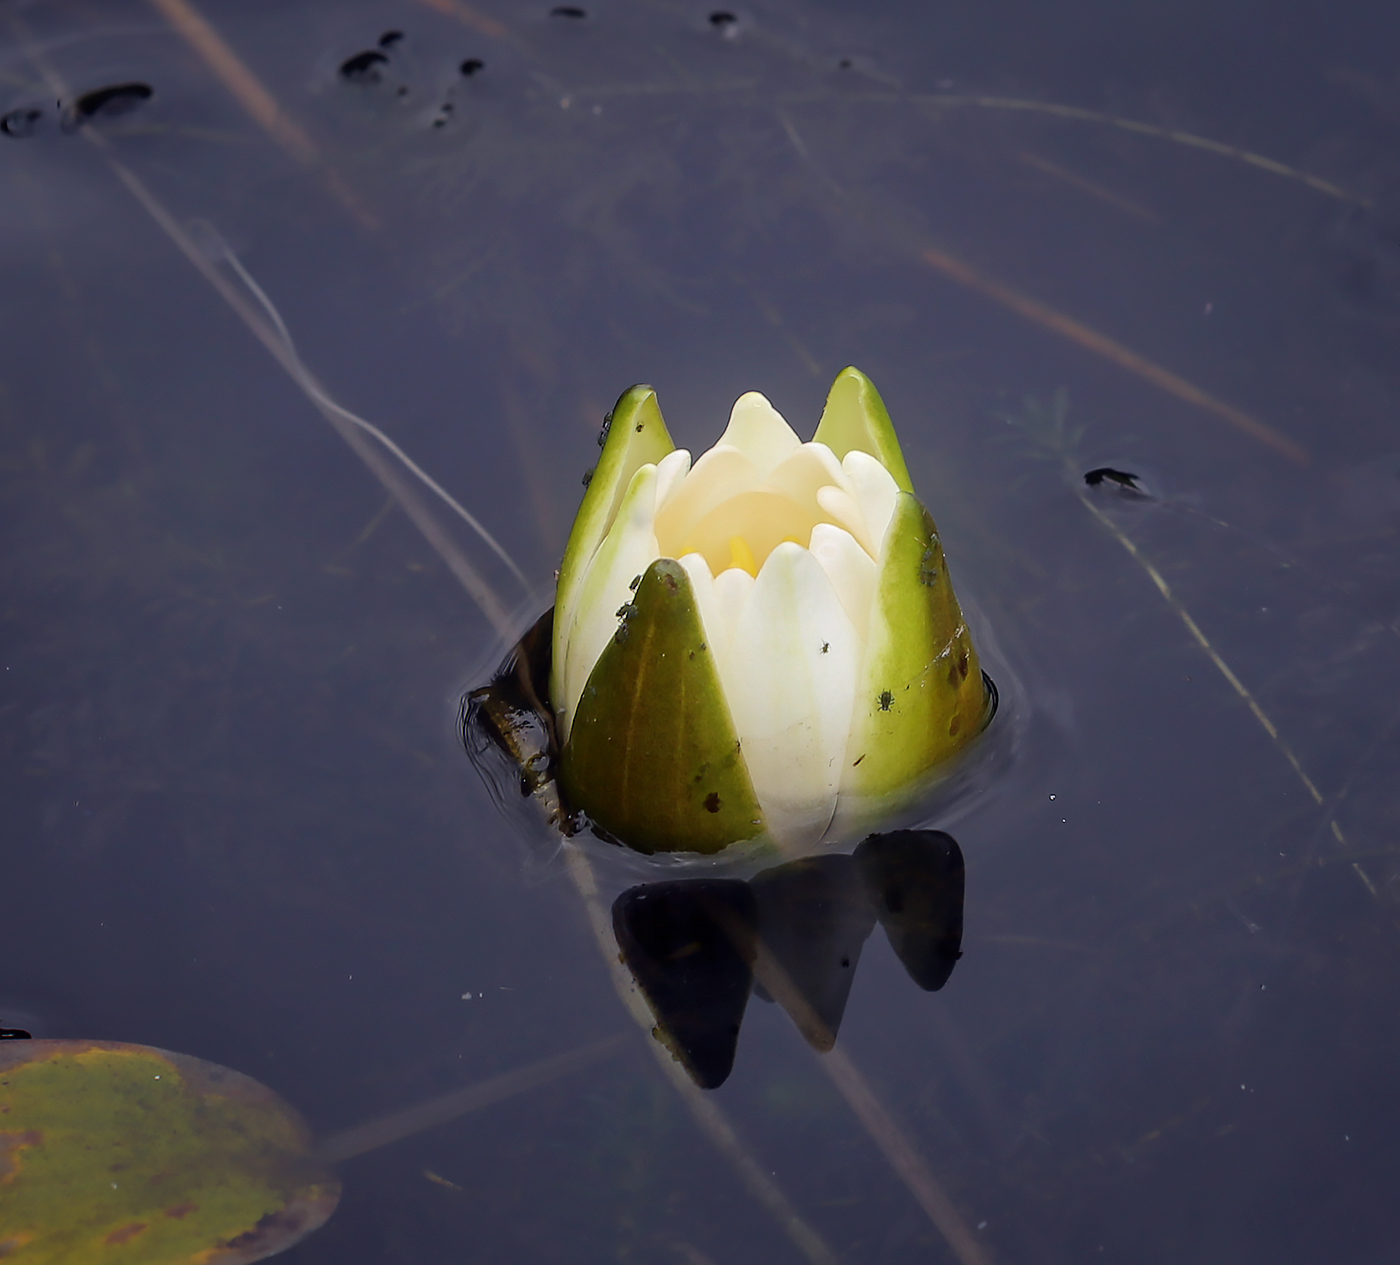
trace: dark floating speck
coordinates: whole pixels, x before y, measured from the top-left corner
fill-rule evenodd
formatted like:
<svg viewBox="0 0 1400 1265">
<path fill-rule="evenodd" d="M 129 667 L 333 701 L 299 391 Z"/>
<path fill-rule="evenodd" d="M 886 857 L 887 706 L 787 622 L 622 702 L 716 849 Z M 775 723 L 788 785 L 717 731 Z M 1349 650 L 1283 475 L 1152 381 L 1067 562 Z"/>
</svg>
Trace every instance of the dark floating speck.
<svg viewBox="0 0 1400 1265">
<path fill-rule="evenodd" d="M 72 105 L 67 121 L 69 128 L 76 127 L 93 120 L 115 118 L 126 114 L 137 108 L 152 97 L 154 93 L 150 85 L 142 82 L 128 82 L 92 90 L 79 96 Z"/>
<path fill-rule="evenodd" d="M 389 30 L 380 36 L 378 44 L 381 49 L 390 50 L 404 39 L 404 32 L 397 30 Z"/>
<path fill-rule="evenodd" d="M 721 29 L 732 26 L 739 20 L 733 12 L 722 10 L 716 10 L 709 14 L 708 21 L 714 28 Z"/>
<path fill-rule="evenodd" d="M 581 7 L 572 5 L 556 5 L 550 11 L 551 16 L 576 20 L 587 18 L 587 11 Z"/>
<path fill-rule="evenodd" d="M 485 69 L 485 64 L 481 59 L 472 57 L 467 59 L 462 62 L 459 68 L 462 75 L 466 77 L 470 77 Z"/>
<path fill-rule="evenodd" d="M 1109 483 L 1125 491 L 1141 495 L 1147 494 L 1138 481 L 1138 475 L 1108 467 L 1099 467 L 1084 474 L 1084 480 L 1087 485 L 1094 487 Z"/>
<path fill-rule="evenodd" d="M 378 84 L 382 79 L 379 67 L 387 64 L 388 58 L 384 53 L 377 50 L 366 50 L 347 58 L 340 67 L 339 72 L 342 78 L 351 83 L 369 85 Z"/>
<path fill-rule="evenodd" d="M 848 70 L 853 68 L 854 64 L 851 58 L 841 58 L 838 63 L 838 68 L 842 70 Z"/>
<path fill-rule="evenodd" d="M 433 118 L 432 126 L 436 128 L 440 128 L 445 126 L 449 120 L 453 112 L 453 103 L 449 101 L 443 103 L 439 109 L 438 114 Z"/>
<path fill-rule="evenodd" d="M 19 106 L 0 116 L 0 133 L 18 139 L 33 135 L 43 117 L 43 110 L 36 106 Z"/>
</svg>

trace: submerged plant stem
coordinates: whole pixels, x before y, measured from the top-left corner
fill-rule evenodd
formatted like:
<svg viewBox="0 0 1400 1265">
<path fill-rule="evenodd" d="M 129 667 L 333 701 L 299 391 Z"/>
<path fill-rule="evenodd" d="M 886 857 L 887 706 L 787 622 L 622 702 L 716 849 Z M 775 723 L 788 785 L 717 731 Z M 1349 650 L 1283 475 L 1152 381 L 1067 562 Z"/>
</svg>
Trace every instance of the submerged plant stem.
<svg viewBox="0 0 1400 1265">
<path fill-rule="evenodd" d="M 983 275 L 963 261 L 929 246 L 920 251 L 921 260 L 952 280 L 983 295 L 1032 322 L 1070 340 L 1182 400 L 1219 417 L 1297 465 L 1307 467 L 1312 457 L 1302 446 L 1250 414 L 1207 393 L 1189 381 L 1080 322 L 995 279 Z"/>
<path fill-rule="evenodd" d="M 666 1078 L 681 1097 L 701 1131 L 726 1158 L 752 1196 L 768 1210 L 794 1244 L 813 1265 L 836 1265 L 838 1258 L 820 1234 L 797 1211 L 769 1172 L 759 1165 L 720 1106 L 693 1083 L 669 1050 L 651 1037 L 656 1021 L 617 952 L 609 915 L 604 906 L 590 861 L 579 846 L 565 843 L 564 852 L 570 875 L 583 901 L 595 939 L 621 1001 L 646 1036 L 646 1042 Z"/>
<path fill-rule="evenodd" d="M 226 248 L 220 252 L 264 311 L 260 313 L 220 270 L 137 175 L 114 157 L 109 139 L 93 128 L 82 128 L 81 135 L 102 154 L 110 170 L 194 268 L 226 302 L 385 487 L 474 600 L 498 635 L 509 640 L 514 630 L 509 612 L 491 586 L 436 520 L 415 489 L 360 432 L 370 434 L 471 526 L 523 585 L 529 588 L 519 567 L 488 531 L 378 428 L 339 405 L 318 383 L 299 357 L 284 322 L 266 294 Z M 56 97 L 68 96 L 68 86 L 35 45 L 23 20 L 12 14 L 9 25 Z"/>
<path fill-rule="evenodd" d="M 591 1065 L 615 1054 L 622 1048 L 625 1039 L 621 1034 L 521 1067 L 415 1106 L 342 1131 L 322 1139 L 316 1146 L 317 1157 L 324 1164 L 336 1164 L 408 1137 L 519 1094 L 545 1085 L 571 1072 Z"/>
<path fill-rule="evenodd" d="M 960 1265 L 991 1265 L 989 1256 L 911 1139 L 887 1109 L 844 1048 L 828 1045 L 826 1052 L 817 1054 L 817 1061 L 897 1175 L 947 1243 Z M 759 940 L 753 974 L 768 993 L 791 1016 L 810 1044 L 813 1036 L 827 1027 L 772 952 Z"/>
<path fill-rule="evenodd" d="M 304 166 L 318 170 L 327 189 L 363 228 L 372 230 L 379 227 L 376 217 L 365 208 L 360 198 L 328 164 L 307 132 L 280 105 L 262 81 L 240 58 L 218 31 L 189 0 L 148 0 L 151 4 L 200 57 L 253 121 L 284 151 Z"/>
<path fill-rule="evenodd" d="M 1303 767 L 1299 758 L 1251 692 L 1224 660 L 1201 628 L 1177 597 L 1161 573 L 1136 545 L 1092 500 L 1081 487 L 1076 486 L 1076 494 L 1087 509 L 1114 537 L 1145 572 L 1166 602 L 1182 622 L 1189 633 L 1231 687 L 1239 696 L 1294 772 L 1301 784 L 1318 807 L 1326 808 L 1326 799 Z M 1349 843 L 1334 812 L 1328 812 L 1328 826 L 1339 847 L 1348 847 Z M 1375 885 L 1358 862 L 1351 866 L 1373 897 L 1379 897 Z M 1077 472 L 1068 462 L 1065 468 L 1077 485 Z"/>
<path fill-rule="evenodd" d="M 133 172 L 108 154 L 108 166 L 184 255 L 225 300 L 392 495 L 466 589 L 498 634 L 507 638 L 511 631 L 509 613 L 493 589 L 445 532 L 410 483 L 364 438 L 363 431 L 375 436 L 418 477 L 427 478 L 381 431 L 341 407 L 321 388 L 284 337 L 201 252 L 193 240 Z M 495 545 L 518 577 L 521 573 L 499 546 Z M 86 133 L 103 148 L 107 141 L 94 132 Z M 443 497 L 447 495 L 430 479 L 427 485 Z M 495 541 L 479 527 L 489 545 Z"/>
</svg>

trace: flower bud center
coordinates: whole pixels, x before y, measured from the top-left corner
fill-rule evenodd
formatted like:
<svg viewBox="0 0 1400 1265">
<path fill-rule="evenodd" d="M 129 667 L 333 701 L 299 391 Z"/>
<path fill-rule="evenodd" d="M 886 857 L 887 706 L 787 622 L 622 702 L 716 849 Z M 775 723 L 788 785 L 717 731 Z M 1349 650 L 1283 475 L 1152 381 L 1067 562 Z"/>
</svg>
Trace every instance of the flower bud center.
<svg viewBox="0 0 1400 1265">
<path fill-rule="evenodd" d="M 765 488 L 739 493 L 723 501 L 703 517 L 682 540 L 675 539 L 663 528 L 657 532 L 662 556 L 679 557 L 692 553 L 702 554 L 714 575 L 731 568 L 739 568 L 756 577 L 769 556 L 780 543 L 791 542 L 808 548 L 814 525 L 834 520 L 816 503 L 802 504 L 785 495 Z"/>
</svg>

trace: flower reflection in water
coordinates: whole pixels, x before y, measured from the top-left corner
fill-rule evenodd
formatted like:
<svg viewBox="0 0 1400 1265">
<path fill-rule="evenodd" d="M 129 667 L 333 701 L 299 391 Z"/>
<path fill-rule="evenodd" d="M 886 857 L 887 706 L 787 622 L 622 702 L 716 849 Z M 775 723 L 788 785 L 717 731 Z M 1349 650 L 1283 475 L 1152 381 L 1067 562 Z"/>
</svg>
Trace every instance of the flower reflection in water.
<svg viewBox="0 0 1400 1265">
<path fill-rule="evenodd" d="M 751 991 L 782 1006 L 812 1047 L 825 1052 L 834 1046 L 862 949 L 878 920 L 913 981 L 929 992 L 944 986 L 960 956 L 965 871 L 960 848 L 951 836 L 934 830 L 904 830 L 869 836 L 851 853 L 799 858 L 763 871 L 750 880 L 701 878 L 644 884 L 625 890 L 612 905 L 613 929 L 623 958 L 657 1019 L 659 1036 L 698 1085 L 711 1089 L 723 1083 L 732 1069 L 741 1024 Z"/>
</svg>

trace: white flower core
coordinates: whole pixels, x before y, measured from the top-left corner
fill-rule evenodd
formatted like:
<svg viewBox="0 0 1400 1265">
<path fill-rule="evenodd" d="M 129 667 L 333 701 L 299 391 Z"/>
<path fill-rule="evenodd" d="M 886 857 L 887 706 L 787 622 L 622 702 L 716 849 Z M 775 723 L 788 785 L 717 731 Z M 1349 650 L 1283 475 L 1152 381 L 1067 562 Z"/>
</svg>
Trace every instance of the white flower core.
<svg viewBox="0 0 1400 1265">
<path fill-rule="evenodd" d="M 617 626 L 617 609 L 628 602 L 633 581 L 658 557 L 677 558 L 687 571 L 747 766 L 772 837 L 782 845 L 806 846 L 822 838 L 835 811 L 882 551 L 898 492 L 893 476 L 871 455 L 853 450 L 839 463 L 826 444 L 802 442 L 761 393 L 741 395 L 721 439 L 692 465 L 683 449 L 638 470 L 579 587 L 563 673 L 561 736 L 563 740 L 589 673 Z"/>
</svg>

